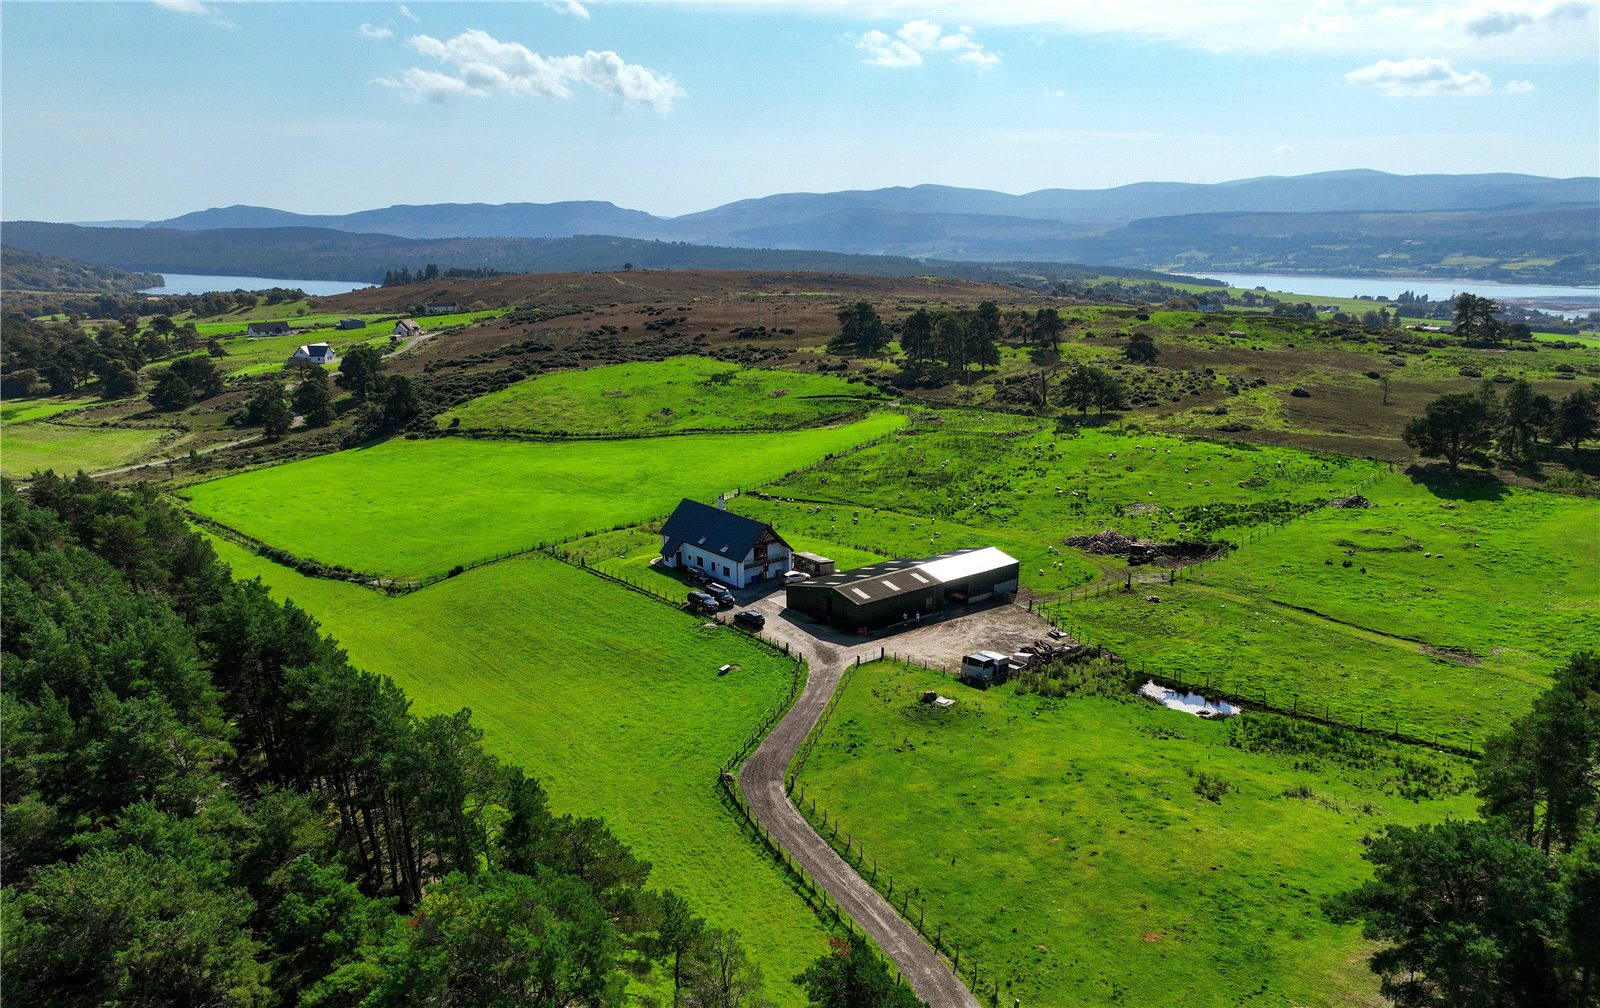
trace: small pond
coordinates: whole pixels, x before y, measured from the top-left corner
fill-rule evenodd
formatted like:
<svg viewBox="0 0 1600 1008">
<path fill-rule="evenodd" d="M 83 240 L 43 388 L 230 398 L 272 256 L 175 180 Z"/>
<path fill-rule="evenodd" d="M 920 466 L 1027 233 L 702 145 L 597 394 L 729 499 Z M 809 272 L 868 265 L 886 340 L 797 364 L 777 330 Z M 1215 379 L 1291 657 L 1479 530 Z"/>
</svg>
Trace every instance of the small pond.
<svg viewBox="0 0 1600 1008">
<path fill-rule="evenodd" d="M 1151 681 L 1147 681 L 1139 690 L 1139 695 L 1155 701 L 1169 708 L 1208 718 L 1218 718 L 1230 716 L 1240 712 L 1241 708 L 1227 702 L 1210 700 L 1200 694 L 1180 691 L 1163 687 Z"/>
</svg>

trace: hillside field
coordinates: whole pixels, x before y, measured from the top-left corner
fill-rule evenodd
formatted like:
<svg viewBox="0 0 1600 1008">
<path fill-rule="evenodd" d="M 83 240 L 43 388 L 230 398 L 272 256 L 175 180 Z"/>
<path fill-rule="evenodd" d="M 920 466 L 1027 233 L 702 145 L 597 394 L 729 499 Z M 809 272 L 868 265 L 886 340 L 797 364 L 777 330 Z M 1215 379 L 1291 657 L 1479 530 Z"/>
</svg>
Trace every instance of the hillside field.
<svg viewBox="0 0 1600 1008">
<path fill-rule="evenodd" d="M 550 431 L 668 433 L 690 430 L 729 430 L 813 426 L 882 402 L 884 397 L 873 388 L 826 375 L 745 367 L 703 358 L 681 357 L 659 362 L 613 365 L 531 378 L 440 414 L 441 426 L 459 422 L 461 427 Z"/>
<path fill-rule="evenodd" d="M 395 577 L 420 577 L 506 551 L 667 514 L 686 495 L 712 499 L 718 491 L 759 484 L 895 430 L 905 421 L 895 413 L 883 413 L 846 426 L 776 434 L 716 435 L 587 442 L 523 443 L 447 438 L 412 441 L 400 439 L 192 485 L 183 491 L 198 512 L 297 555 Z"/>
<path fill-rule="evenodd" d="M 306 578 L 214 537 L 213 545 L 238 577 L 260 577 L 277 595 L 310 611 L 362 669 L 389 676 L 407 692 L 419 717 L 470 708 L 490 751 L 542 780 L 557 811 L 603 817 L 636 854 L 654 864 L 650 886 L 678 889 L 713 926 L 736 929 L 767 978 L 767 993 L 776 1006 L 797 1006 L 804 1001 L 789 980 L 825 949 L 826 933 L 774 864 L 759 853 L 718 798 L 717 772 L 768 712 L 786 702 L 792 662 L 731 627 L 704 628 L 699 620 L 556 561 L 535 556 L 495 564 L 404 597 L 392 599 L 357 586 Z M 740 666 L 724 677 L 716 673 L 725 662 Z"/>
</svg>

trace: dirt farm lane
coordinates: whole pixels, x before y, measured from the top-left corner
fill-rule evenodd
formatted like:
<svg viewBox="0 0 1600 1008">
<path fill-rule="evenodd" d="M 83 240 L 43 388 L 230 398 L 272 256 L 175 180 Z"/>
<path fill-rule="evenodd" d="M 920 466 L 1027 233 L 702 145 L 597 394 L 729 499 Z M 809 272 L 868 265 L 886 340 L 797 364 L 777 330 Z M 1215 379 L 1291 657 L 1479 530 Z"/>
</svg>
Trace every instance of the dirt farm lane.
<svg viewBox="0 0 1600 1008">
<path fill-rule="evenodd" d="M 823 712 L 847 668 L 859 658 L 877 658 L 880 647 L 933 664 L 956 666 L 963 651 L 982 646 L 999 650 L 1043 637 L 1048 626 L 1018 609 L 1005 605 L 927 624 L 901 634 L 878 634 L 865 638 L 845 637 L 782 608 L 782 591 L 751 606 L 767 615 L 766 635 L 801 652 L 810 666 L 806 686 L 791 708 L 740 769 L 738 784 L 753 814 L 767 830 L 872 938 L 918 995 L 933 1008 L 979 1008 L 979 1002 L 916 930 L 815 832 L 785 794 L 785 775 L 793 756 Z"/>
</svg>

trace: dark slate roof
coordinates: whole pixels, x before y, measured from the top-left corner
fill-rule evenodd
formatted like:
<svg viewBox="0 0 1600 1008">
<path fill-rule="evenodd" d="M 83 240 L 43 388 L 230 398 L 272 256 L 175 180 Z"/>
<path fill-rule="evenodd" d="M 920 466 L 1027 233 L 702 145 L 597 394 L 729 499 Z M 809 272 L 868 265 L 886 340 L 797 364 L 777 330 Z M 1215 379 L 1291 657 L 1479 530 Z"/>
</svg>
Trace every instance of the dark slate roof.
<svg viewBox="0 0 1600 1008">
<path fill-rule="evenodd" d="M 855 605 L 902 595 L 910 595 L 962 579 L 976 573 L 984 573 L 1017 564 L 1016 560 L 992 547 L 970 547 L 924 559 L 891 560 L 832 575 L 813 577 L 804 582 L 790 586 L 790 590 L 830 590 Z"/>
<path fill-rule="evenodd" d="M 288 322 L 278 321 L 259 321 L 247 323 L 247 329 L 254 329 L 260 331 L 278 331 L 287 332 L 290 328 Z"/>
<path fill-rule="evenodd" d="M 741 560 L 748 555 L 768 526 L 761 522 L 688 499 L 683 499 L 662 528 L 663 542 L 662 555 L 672 555 L 683 544 L 736 560 Z"/>
</svg>

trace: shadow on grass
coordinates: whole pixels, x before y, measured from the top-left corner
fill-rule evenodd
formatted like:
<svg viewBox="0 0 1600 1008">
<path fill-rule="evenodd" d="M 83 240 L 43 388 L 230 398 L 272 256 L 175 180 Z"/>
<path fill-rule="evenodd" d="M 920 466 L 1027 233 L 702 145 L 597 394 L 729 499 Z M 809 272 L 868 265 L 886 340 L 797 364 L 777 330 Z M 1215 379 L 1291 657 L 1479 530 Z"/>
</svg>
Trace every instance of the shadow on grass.
<svg viewBox="0 0 1600 1008">
<path fill-rule="evenodd" d="M 1458 471 L 1452 474 L 1443 463 L 1427 466 L 1414 466 L 1406 471 L 1413 483 L 1421 485 L 1436 497 L 1459 501 L 1497 501 L 1506 498 L 1510 492 L 1509 488 L 1490 473 L 1471 471 Z"/>
</svg>

